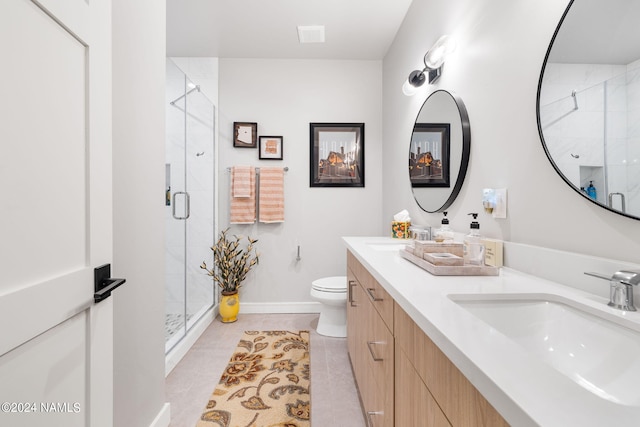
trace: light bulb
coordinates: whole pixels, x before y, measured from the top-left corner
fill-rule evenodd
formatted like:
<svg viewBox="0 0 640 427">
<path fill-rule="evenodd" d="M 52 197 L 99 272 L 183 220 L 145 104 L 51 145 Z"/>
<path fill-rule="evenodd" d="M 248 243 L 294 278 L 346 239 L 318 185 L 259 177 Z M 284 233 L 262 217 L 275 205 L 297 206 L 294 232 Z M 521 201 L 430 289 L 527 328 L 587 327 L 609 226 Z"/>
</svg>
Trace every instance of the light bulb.
<svg viewBox="0 0 640 427">
<path fill-rule="evenodd" d="M 412 96 L 417 92 L 418 88 L 414 86 L 410 83 L 408 79 L 403 83 L 402 89 L 403 93 L 407 96 Z"/>
<path fill-rule="evenodd" d="M 456 47 L 456 43 L 455 39 L 443 34 L 433 46 L 426 54 L 424 58 L 424 62 L 427 67 L 431 69 L 435 69 L 440 68 L 445 61 L 447 56 L 454 51 Z"/>
</svg>

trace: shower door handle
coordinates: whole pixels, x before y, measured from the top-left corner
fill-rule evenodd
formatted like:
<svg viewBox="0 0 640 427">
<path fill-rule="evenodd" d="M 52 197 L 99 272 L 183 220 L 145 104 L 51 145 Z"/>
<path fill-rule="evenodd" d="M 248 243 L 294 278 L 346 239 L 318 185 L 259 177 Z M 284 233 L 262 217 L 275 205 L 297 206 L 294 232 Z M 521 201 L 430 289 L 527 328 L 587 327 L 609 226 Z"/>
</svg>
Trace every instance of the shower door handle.
<svg viewBox="0 0 640 427">
<path fill-rule="evenodd" d="M 185 220 L 189 218 L 190 216 L 190 197 L 188 193 L 189 192 L 175 192 L 173 195 L 173 201 L 172 214 L 174 218 L 174 219 L 181 220 Z M 185 216 L 177 216 L 176 213 L 176 196 L 178 196 L 179 195 L 184 195 L 185 197 Z"/>
</svg>

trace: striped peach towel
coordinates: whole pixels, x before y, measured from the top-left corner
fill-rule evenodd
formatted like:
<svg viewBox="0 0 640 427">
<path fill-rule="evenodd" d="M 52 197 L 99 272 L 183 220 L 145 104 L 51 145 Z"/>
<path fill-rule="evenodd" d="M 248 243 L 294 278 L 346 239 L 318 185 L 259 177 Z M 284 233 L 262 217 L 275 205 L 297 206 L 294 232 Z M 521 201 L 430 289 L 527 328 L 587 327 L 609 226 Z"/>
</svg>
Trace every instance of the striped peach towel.
<svg viewBox="0 0 640 427">
<path fill-rule="evenodd" d="M 246 197 L 250 197 L 251 185 L 251 176 L 255 174 L 254 168 L 250 166 L 234 166 L 232 169 L 232 197 L 238 197 L 242 198 Z"/>
<path fill-rule="evenodd" d="M 283 168 L 271 167 L 260 168 L 259 191 L 259 221 L 265 223 L 271 223 L 284 222 L 284 173 Z"/>
<path fill-rule="evenodd" d="M 254 167 L 248 166 L 237 166 L 232 168 L 231 175 L 231 191 L 230 214 L 230 224 L 251 224 L 255 222 L 256 216 L 255 181 L 255 171 Z M 236 194 L 237 187 L 240 190 Z"/>
</svg>

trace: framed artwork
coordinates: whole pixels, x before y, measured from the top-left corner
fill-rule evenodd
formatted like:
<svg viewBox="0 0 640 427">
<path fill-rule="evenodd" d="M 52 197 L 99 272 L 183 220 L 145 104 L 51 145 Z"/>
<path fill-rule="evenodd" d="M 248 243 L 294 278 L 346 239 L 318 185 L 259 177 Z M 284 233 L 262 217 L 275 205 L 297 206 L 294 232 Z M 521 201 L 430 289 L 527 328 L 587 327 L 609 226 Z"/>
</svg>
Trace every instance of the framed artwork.
<svg viewBox="0 0 640 427">
<path fill-rule="evenodd" d="M 243 148 L 257 148 L 257 123 L 249 122 L 234 122 L 233 141 L 233 146 Z"/>
<path fill-rule="evenodd" d="M 410 147 L 409 160 L 409 174 L 412 187 L 450 187 L 450 123 L 439 124 L 425 123 L 415 123 Z"/>
<path fill-rule="evenodd" d="M 259 159 L 264 160 L 283 160 L 283 136 L 259 136 Z"/>
<path fill-rule="evenodd" d="M 364 187 L 365 183 L 365 140 L 364 123 L 310 123 L 310 187 Z"/>
</svg>

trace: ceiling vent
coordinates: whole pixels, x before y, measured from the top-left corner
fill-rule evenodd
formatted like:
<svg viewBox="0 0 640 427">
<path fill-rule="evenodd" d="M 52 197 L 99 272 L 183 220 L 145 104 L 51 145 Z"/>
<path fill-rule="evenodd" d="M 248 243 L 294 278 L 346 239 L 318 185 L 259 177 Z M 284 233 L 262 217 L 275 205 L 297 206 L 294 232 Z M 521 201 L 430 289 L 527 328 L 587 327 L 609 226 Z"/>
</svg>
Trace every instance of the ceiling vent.
<svg viewBox="0 0 640 427">
<path fill-rule="evenodd" d="M 299 26 L 297 27 L 299 42 L 302 43 L 325 43 L 325 27 L 321 25 L 314 25 L 312 26 Z"/>
</svg>

